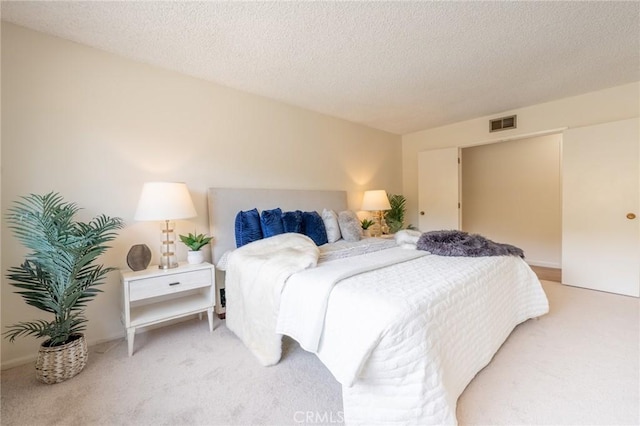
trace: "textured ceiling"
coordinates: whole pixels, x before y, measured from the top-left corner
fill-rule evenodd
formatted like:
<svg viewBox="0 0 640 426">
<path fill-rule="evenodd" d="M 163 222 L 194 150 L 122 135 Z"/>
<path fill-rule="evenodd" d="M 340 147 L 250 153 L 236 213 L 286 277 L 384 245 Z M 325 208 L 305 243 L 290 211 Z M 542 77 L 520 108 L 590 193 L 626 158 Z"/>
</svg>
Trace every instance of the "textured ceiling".
<svg viewBox="0 0 640 426">
<path fill-rule="evenodd" d="M 306 2 L 130 2 L 2 2 L 2 19 L 14 23 L 207 80 L 394 133 L 402 134 L 640 80 L 640 2 Z"/>
</svg>

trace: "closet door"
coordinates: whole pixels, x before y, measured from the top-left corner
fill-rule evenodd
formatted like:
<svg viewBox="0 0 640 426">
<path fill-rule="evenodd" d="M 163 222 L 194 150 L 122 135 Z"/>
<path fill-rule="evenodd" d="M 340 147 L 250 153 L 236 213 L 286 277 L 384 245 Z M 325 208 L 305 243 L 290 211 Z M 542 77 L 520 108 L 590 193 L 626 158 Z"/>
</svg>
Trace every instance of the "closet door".
<svg viewBox="0 0 640 426">
<path fill-rule="evenodd" d="M 638 297 L 640 293 L 640 221 L 637 216 L 640 212 L 640 131 L 640 119 L 631 119 L 565 131 L 563 139 L 563 185 L 562 280 L 565 284 Z"/>
<path fill-rule="evenodd" d="M 419 229 L 424 232 L 433 230 L 454 229 L 460 229 L 459 206 L 459 151 L 457 147 L 419 152 Z"/>
</svg>

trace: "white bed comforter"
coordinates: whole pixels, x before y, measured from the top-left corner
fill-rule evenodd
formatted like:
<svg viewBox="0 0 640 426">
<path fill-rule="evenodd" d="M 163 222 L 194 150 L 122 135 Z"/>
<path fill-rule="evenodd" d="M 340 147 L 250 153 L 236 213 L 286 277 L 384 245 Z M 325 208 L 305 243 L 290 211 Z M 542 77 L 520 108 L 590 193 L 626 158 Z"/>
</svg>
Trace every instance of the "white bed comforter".
<svg viewBox="0 0 640 426">
<path fill-rule="evenodd" d="M 332 287 L 327 300 L 323 326 L 316 354 L 343 386 L 344 411 L 346 424 L 414 424 L 429 425 L 456 424 L 456 402 L 465 387 L 490 360 L 517 324 L 548 312 L 548 303 L 538 279 L 522 259 L 515 257 L 466 258 L 426 255 L 418 258 L 352 275 L 344 271 L 339 274 L 347 277 Z M 314 321 L 302 320 L 296 330 L 297 338 L 313 342 L 318 332 Z M 289 309 L 290 303 L 283 303 L 276 315 L 289 321 L 297 315 Z M 288 285 L 269 284 L 270 292 L 282 291 L 282 300 L 287 299 Z M 308 269 L 300 275 L 326 274 L 322 269 L 332 262 Z M 234 310 L 228 292 L 227 318 Z M 355 269 L 362 269 L 358 257 L 351 258 Z M 317 278 L 307 280 L 309 286 L 317 285 Z M 246 298 L 262 297 L 244 292 Z M 307 295 L 323 293 L 310 290 Z M 315 300 L 309 299 L 303 303 L 313 304 Z M 297 294 L 305 294 L 298 287 Z"/>
<path fill-rule="evenodd" d="M 490 360 L 517 324 L 548 312 L 548 303 L 538 279 L 522 259 L 513 256 L 473 258 L 429 256 L 352 277 L 335 286 L 329 300 L 321 344 L 317 355 L 343 386 L 344 413 L 347 424 L 410 424 L 431 425 L 456 424 L 456 401 L 466 386 Z M 370 345 L 370 351 L 361 357 L 363 343 Z"/>
<path fill-rule="evenodd" d="M 316 268 L 308 269 L 292 275 L 286 282 L 286 291 L 282 292 L 276 332 L 293 337 L 306 350 L 314 353 L 318 351 L 323 330 L 328 300 L 333 287 L 339 282 L 356 275 L 415 259 L 427 255 L 425 251 L 409 251 L 396 247 L 384 250 L 372 252 L 365 255 L 343 258 L 319 264 Z"/>
</svg>

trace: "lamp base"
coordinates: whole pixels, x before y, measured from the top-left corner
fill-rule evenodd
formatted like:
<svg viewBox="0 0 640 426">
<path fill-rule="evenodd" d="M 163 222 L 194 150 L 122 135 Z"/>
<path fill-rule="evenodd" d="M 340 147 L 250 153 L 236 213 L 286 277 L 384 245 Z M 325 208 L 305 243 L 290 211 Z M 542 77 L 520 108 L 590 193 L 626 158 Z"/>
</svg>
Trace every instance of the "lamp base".
<svg viewBox="0 0 640 426">
<path fill-rule="evenodd" d="M 379 237 L 389 234 L 390 229 L 385 220 L 383 211 L 377 211 L 374 216 L 374 223 L 375 221 L 374 229 L 372 232 L 372 236 Z"/>
<path fill-rule="evenodd" d="M 166 220 L 162 232 L 163 238 L 162 238 L 159 269 L 165 270 L 178 267 L 178 264 L 175 253 L 175 236 L 174 231 L 175 227 L 173 222 Z"/>
<path fill-rule="evenodd" d="M 389 233 L 390 229 L 386 222 L 384 218 L 384 213 L 381 212 L 380 229 L 382 235 L 386 235 Z"/>
<path fill-rule="evenodd" d="M 162 264 L 158 265 L 158 268 L 164 270 L 166 270 L 178 267 L 180 265 L 176 262 L 172 262 L 174 263 Z"/>
</svg>

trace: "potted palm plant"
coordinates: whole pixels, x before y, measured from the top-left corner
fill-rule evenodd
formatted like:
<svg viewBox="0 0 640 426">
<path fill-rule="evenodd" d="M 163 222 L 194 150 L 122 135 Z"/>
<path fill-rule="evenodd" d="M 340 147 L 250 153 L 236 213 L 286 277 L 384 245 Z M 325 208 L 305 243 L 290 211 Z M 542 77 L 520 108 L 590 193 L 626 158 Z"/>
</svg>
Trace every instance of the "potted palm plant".
<svg viewBox="0 0 640 426">
<path fill-rule="evenodd" d="M 388 197 L 391 209 L 384 213 L 384 218 L 389 228 L 389 233 L 395 233 L 401 229 L 402 229 L 404 222 L 406 198 L 400 194 L 390 194 Z"/>
<path fill-rule="evenodd" d="M 65 202 L 58 193 L 51 192 L 45 195 L 31 194 L 20 199 L 8 210 L 7 221 L 16 238 L 30 251 L 21 265 L 8 268 L 9 283 L 21 290 L 15 292 L 21 295 L 27 304 L 53 315 L 53 320 L 36 320 L 14 324 L 3 334 L 11 341 L 20 336 L 32 335 L 38 338 L 48 338 L 40 345 L 36 366 L 36 376 L 38 380 L 49 384 L 61 382 L 78 374 L 86 364 L 88 356 L 84 331 L 86 327 L 85 306 L 101 291 L 96 287 L 102 284 L 108 273 L 115 269 L 96 264 L 96 260 L 110 247 L 106 244 L 118 235 L 115 231 L 123 227 L 122 219 L 100 215 L 85 223 L 74 220 L 74 216 L 81 209 L 74 203 Z"/>
<path fill-rule="evenodd" d="M 187 255 L 187 259 L 189 264 L 201 264 L 204 260 L 204 254 L 199 250 L 203 247 L 211 242 L 212 238 L 207 236 L 204 234 L 194 234 L 190 233 L 187 235 L 179 235 L 181 240 L 189 249 Z"/>
</svg>

